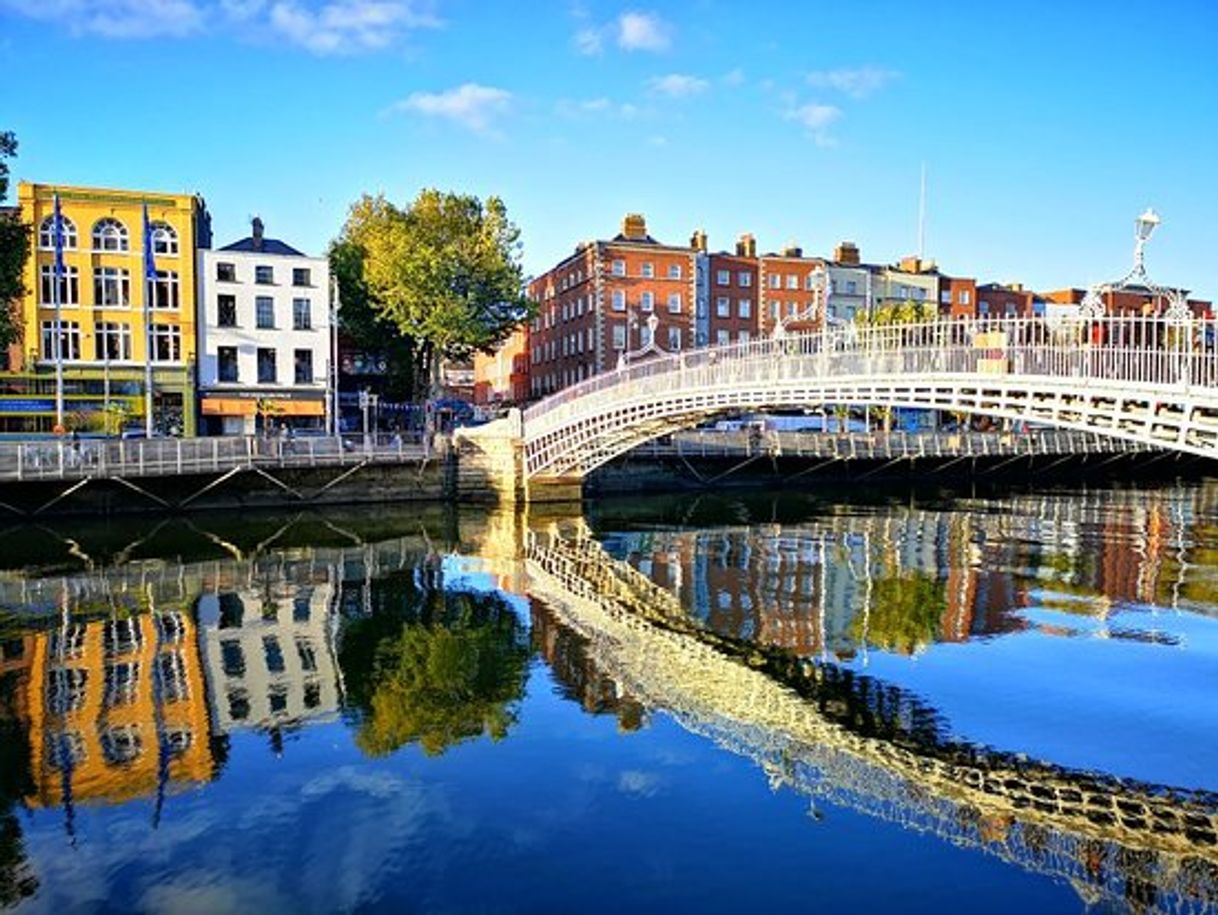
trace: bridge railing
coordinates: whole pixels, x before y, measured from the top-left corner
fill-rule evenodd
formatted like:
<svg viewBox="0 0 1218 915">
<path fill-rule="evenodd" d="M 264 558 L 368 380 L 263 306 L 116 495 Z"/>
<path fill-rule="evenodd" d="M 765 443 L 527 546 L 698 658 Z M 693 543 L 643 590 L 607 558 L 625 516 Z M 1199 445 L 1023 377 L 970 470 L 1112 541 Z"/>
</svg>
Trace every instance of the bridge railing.
<svg viewBox="0 0 1218 915">
<path fill-rule="evenodd" d="M 1218 323 L 1212 319 L 1177 321 L 1156 317 L 1108 317 L 1092 320 L 1049 321 L 1044 319 L 942 320 L 911 325 L 848 325 L 657 356 L 581 381 L 535 404 L 524 412 L 525 428 L 531 430 L 567 415 L 566 406 L 603 391 L 638 389 L 637 383 L 667 378 L 670 384 L 704 384 L 739 375 L 742 381 L 757 366 L 769 377 L 815 374 L 825 377 L 905 374 L 1012 375 L 1189 387 L 1218 385 Z"/>
<path fill-rule="evenodd" d="M 215 437 L 188 439 L 107 440 L 97 439 L 55 439 L 20 442 L 0 442 L 0 482 L 11 482 L 94 477 L 134 477 L 222 473 L 241 467 L 299 467 L 347 465 L 368 461 L 387 463 L 418 461 L 428 456 L 428 450 L 422 440 L 383 435 L 340 439 L 332 437 L 267 438 L 259 437 Z"/>
</svg>

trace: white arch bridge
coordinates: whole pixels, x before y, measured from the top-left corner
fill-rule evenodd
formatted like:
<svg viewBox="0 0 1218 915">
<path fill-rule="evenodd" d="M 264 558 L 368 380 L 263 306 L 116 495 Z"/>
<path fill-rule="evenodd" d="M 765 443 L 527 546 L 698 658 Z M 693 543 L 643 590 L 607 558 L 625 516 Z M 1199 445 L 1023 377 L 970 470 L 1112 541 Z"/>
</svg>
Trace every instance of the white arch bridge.
<svg viewBox="0 0 1218 915">
<path fill-rule="evenodd" d="M 513 452 L 512 478 L 533 499 L 545 489 L 575 495 L 586 474 L 641 444 L 726 413 L 830 405 L 925 408 L 1042 424 L 1205 457 L 1218 457 L 1218 321 L 1183 316 L 949 321 L 883 326 L 830 326 L 817 331 L 656 356 L 577 383 L 511 417 L 465 436 L 490 454 L 493 439 L 514 442 L 514 451 L 498 450 L 500 461 Z"/>
</svg>

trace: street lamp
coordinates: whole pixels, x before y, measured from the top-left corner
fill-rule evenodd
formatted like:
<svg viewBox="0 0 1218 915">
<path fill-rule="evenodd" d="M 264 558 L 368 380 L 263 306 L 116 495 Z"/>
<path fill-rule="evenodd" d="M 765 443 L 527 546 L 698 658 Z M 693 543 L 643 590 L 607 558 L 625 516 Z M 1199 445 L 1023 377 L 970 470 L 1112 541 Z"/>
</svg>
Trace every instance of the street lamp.
<svg viewBox="0 0 1218 915">
<path fill-rule="evenodd" d="M 632 351 L 625 350 L 619 354 L 617 368 L 622 369 L 632 360 L 651 353 L 661 354 L 665 352 L 656 342 L 656 334 L 659 324 L 659 317 L 653 313 L 648 317 L 646 324 L 649 339 L 644 343 L 641 339 L 639 349 Z M 637 318 L 632 316 L 628 322 L 628 328 L 637 327 Z M 628 347 L 630 335 L 628 331 L 626 343 Z"/>
</svg>

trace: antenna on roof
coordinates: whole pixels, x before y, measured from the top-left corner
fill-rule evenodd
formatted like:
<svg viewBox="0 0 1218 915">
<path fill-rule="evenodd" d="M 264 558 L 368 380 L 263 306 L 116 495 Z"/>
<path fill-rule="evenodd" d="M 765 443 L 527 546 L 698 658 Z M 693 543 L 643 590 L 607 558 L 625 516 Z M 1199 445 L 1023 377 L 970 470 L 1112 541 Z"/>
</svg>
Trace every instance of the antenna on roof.
<svg viewBox="0 0 1218 915">
<path fill-rule="evenodd" d="M 918 224 L 917 253 L 919 261 L 924 258 L 925 229 L 926 211 L 926 165 L 924 160 L 921 167 L 920 195 Z"/>
</svg>

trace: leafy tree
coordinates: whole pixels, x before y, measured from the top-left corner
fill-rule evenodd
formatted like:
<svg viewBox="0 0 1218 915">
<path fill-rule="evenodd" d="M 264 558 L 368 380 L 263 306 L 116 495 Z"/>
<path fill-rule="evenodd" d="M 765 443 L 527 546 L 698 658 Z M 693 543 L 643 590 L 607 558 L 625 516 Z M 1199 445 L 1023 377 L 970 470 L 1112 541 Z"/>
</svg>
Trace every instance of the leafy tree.
<svg viewBox="0 0 1218 915">
<path fill-rule="evenodd" d="M 351 702 L 363 712 L 356 743 L 369 755 L 384 755 L 417 741 L 428 755 L 438 755 L 456 743 L 486 735 L 501 740 L 516 721 L 516 704 L 523 695 L 529 652 L 527 636 L 511 607 L 495 595 L 446 591 L 435 582 L 420 584 L 421 576 L 412 576 L 393 591 L 388 606 L 351 623 L 344 634 L 340 661 Z M 381 588 L 394 586 L 382 581 Z"/>
<path fill-rule="evenodd" d="M 475 196 L 426 189 L 403 210 L 382 196 L 363 196 L 352 207 L 335 247 L 341 250 L 351 246 L 358 254 L 344 250 L 339 265 L 348 275 L 357 260 L 370 311 L 393 326 L 409 342 L 417 388 L 438 391 L 442 359 L 465 359 L 477 351 L 490 351 L 531 315 L 524 293 L 518 228 L 508 219 L 505 204 L 495 196 L 482 201 Z"/>
<path fill-rule="evenodd" d="M 19 302 L 25 291 L 22 279 L 25 265 L 30 253 L 31 243 L 29 228 L 21 221 L 19 214 L 0 209 L 0 349 L 19 339 L 20 322 L 16 310 Z M 7 160 L 16 156 L 18 145 L 14 132 L 0 132 L 0 205 L 6 201 L 9 183 L 9 168 Z"/>
</svg>

